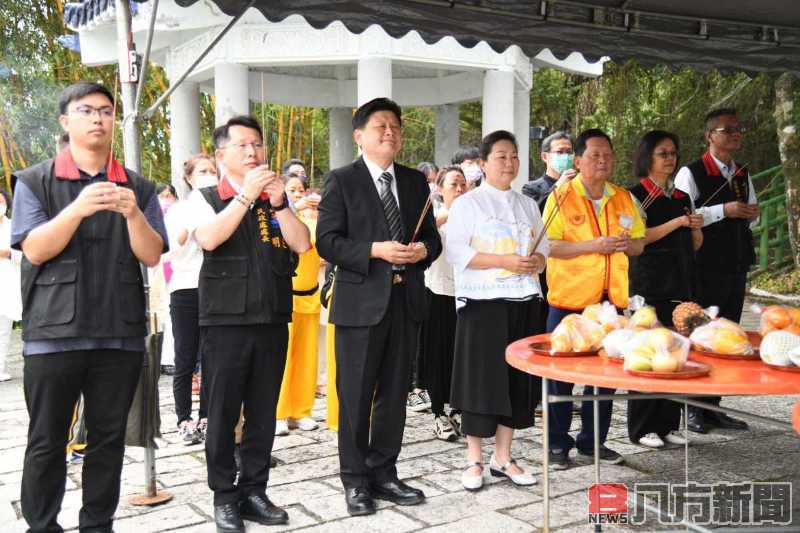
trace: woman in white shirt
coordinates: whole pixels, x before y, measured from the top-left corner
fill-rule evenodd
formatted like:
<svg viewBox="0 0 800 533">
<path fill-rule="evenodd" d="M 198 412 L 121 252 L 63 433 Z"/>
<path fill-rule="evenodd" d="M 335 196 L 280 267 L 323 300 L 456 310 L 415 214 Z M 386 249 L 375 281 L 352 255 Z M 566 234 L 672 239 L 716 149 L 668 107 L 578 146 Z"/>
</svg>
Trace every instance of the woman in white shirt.
<svg viewBox="0 0 800 533">
<path fill-rule="evenodd" d="M 175 356 L 175 371 L 173 377 L 173 391 L 180 438 L 185 445 L 198 444 L 204 437 L 207 427 L 205 387 L 201 386 L 199 411 L 197 424 L 191 417 L 192 401 L 192 376 L 200 359 L 199 351 L 198 292 L 199 273 L 203 262 L 203 252 L 191 233 L 196 224 L 190 201 L 184 200 L 178 202 L 169 209 L 165 221 L 169 240 L 172 274 L 168 284 L 170 296 L 170 310 Z M 184 163 L 184 180 L 192 190 L 217 185 L 217 172 L 214 158 L 205 154 L 197 154 Z"/>
<path fill-rule="evenodd" d="M 539 210 L 535 201 L 510 188 L 519 170 L 516 139 L 510 132 L 499 130 L 485 136 L 480 147 L 481 167 L 487 178 L 482 185 L 460 197 L 453 205 L 449 213 L 445 255 L 455 272 L 455 295 L 458 312 L 450 403 L 452 408 L 462 410 L 461 432 L 466 435 L 468 466 L 460 479 L 467 490 L 479 490 L 483 484 L 482 438 L 495 437 L 495 449 L 489 462 L 492 476 L 507 477 L 516 485 L 536 484 L 535 478 L 521 469 L 510 456 L 513 431 L 533 426 L 535 407 L 541 394 L 541 380 L 511 367 L 505 361 L 505 351 L 508 344 L 521 338 L 543 332 L 541 294 L 538 275 L 544 267 L 549 245 L 545 236 L 534 251 L 533 247 L 544 228 Z"/>
<path fill-rule="evenodd" d="M 5 191 L 0 190 L 0 285 L 3 295 L 0 299 L 0 381 L 7 381 L 11 379 L 11 375 L 7 372 L 6 361 L 10 348 L 10 340 L 13 322 L 21 319 L 22 307 L 20 285 L 20 266 L 22 253 L 11 249 L 10 245 L 11 229 L 11 221 L 6 215 L 10 203 Z"/>
<path fill-rule="evenodd" d="M 431 410 L 434 416 L 434 433 L 439 440 L 454 441 L 458 438 L 460 425 L 460 413 L 450 411 L 450 416 L 445 415 L 444 404 L 449 401 L 453 359 L 456 322 L 455 291 L 453 270 L 442 253 L 425 272 L 425 282 L 430 300 L 429 317 L 422 323 L 418 346 L 424 382 L 431 399 Z M 466 191 L 466 181 L 462 169 L 457 166 L 447 166 L 439 171 L 434 183 L 444 202 L 433 211 L 442 242 L 446 245 L 446 236 L 449 211 L 454 201 Z"/>
</svg>

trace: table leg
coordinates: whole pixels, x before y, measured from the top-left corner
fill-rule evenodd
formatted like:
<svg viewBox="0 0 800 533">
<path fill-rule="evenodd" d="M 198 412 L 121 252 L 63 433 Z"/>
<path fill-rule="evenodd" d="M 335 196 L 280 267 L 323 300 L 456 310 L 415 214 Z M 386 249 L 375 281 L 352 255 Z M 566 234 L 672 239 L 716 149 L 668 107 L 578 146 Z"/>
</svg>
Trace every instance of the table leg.
<svg viewBox="0 0 800 533">
<path fill-rule="evenodd" d="M 548 379 L 543 377 L 542 380 L 542 425 L 543 443 L 542 447 L 543 485 L 543 533 L 549 533 L 549 438 L 549 402 Z"/>
<path fill-rule="evenodd" d="M 600 445 L 599 432 L 599 400 L 593 398 L 593 420 L 594 456 L 595 484 L 599 486 L 600 480 L 600 473 L 599 450 Z M 595 524 L 594 530 L 598 532 L 602 531 L 602 526 L 599 524 Z M 593 386 L 593 394 L 596 398 L 598 394 L 598 390 L 597 386 Z"/>
</svg>

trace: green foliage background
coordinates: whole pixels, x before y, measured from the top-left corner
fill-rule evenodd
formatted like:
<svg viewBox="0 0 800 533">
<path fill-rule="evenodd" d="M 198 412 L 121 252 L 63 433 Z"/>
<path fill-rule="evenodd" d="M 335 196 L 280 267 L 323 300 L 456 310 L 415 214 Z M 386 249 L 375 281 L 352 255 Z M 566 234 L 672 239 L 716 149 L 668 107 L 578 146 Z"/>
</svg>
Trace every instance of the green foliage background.
<svg viewBox="0 0 800 533">
<path fill-rule="evenodd" d="M 611 135 L 617 152 L 616 182 L 628 183 L 631 172 L 631 156 L 642 133 L 655 128 L 671 130 L 681 137 L 681 159 L 686 162 L 700 155 L 704 149 L 702 116 L 716 106 L 735 106 L 750 129 L 745 138 L 745 147 L 738 158 L 755 172 L 779 164 L 774 117 L 774 80 L 762 75 L 752 78 L 742 73 L 722 74 L 718 72 L 700 73 L 690 70 L 673 70 L 665 66 L 646 69 L 632 63 L 621 65 L 607 62 L 603 77 L 590 79 L 546 68 L 535 73 L 531 98 L 531 124 L 545 126 L 551 131 L 564 128 L 573 133 L 589 127 L 601 127 Z M 80 63 L 80 56 L 61 47 L 55 39 L 69 31 L 63 26 L 61 0 L 31 0 L 27 2 L 1 2 L 0 7 L 0 67 L 12 71 L 10 76 L 0 77 L 0 147 L 0 176 L 53 155 L 58 134 L 56 98 L 60 88 L 78 79 L 99 80 L 114 88 L 115 67 L 87 68 Z M 290 153 L 314 165 L 313 177 L 317 186 L 328 167 L 327 111 L 254 103 L 252 112 L 264 122 L 274 165 L 278 143 L 285 143 L 282 160 Z M 141 127 L 143 173 L 158 181 L 169 181 L 169 110 L 166 106 Z M 405 147 L 400 159 L 409 165 L 434 158 L 434 110 L 430 108 L 404 109 Z M 481 138 L 481 107 L 479 102 L 463 103 L 460 110 L 461 144 L 476 144 Z M 141 105 L 148 106 L 169 84 L 162 69 L 152 66 Z M 201 103 L 202 145 L 207 152 L 211 150 L 210 132 L 213 125 L 213 98 L 203 95 Z M 532 177 L 540 174 L 544 168 L 538 158 L 539 145 L 531 143 Z M 121 158 L 121 137 L 115 143 L 117 155 Z"/>
</svg>

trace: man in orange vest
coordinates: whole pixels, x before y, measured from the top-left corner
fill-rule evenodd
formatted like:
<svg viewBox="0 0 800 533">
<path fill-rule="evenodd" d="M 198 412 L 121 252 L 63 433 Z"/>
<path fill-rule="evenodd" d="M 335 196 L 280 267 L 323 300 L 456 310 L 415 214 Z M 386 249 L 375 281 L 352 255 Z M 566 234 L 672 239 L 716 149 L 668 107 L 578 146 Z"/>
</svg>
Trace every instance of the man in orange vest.
<svg viewBox="0 0 800 533">
<path fill-rule="evenodd" d="M 640 256 L 644 247 L 645 225 L 630 193 L 625 189 L 607 181 L 613 173 L 614 155 L 611 139 L 600 129 L 590 129 L 581 133 L 576 141 L 574 165 L 579 174 L 554 190 L 546 204 L 543 217 L 546 221 L 553 211 L 557 211 L 548 229 L 551 251 L 547 262 L 548 304 L 547 332 L 552 332 L 566 314 L 579 313 L 587 306 L 608 300 L 619 309 L 628 307 L 628 256 Z M 569 467 L 569 450 L 577 446 L 579 456 L 592 457 L 594 453 L 593 402 L 583 401 L 581 409 L 582 429 L 575 440 L 568 434 L 572 415 L 570 401 L 550 404 L 549 418 L 550 462 L 555 470 Z M 600 460 L 611 465 L 623 462 L 622 456 L 604 445 L 610 424 L 612 401 L 600 401 Z M 550 394 L 572 395 L 574 384 L 550 380 L 548 384 Z M 600 388 L 598 393 L 607 394 L 614 390 Z"/>
</svg>

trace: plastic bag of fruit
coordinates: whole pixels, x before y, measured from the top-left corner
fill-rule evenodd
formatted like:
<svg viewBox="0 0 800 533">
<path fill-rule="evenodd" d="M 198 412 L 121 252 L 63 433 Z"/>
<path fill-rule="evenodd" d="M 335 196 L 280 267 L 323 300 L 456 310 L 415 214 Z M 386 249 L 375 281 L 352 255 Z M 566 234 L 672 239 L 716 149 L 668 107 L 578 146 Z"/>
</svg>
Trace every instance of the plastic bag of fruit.
<svg viewBox="0 0 800 533">
<path fill-rule="evenodd" d="M 753 353 L 753 348 L 745 331 L 737 324 L 729 320 L 723 318 L 719 318 L 695 329 L 690 336 L 690 340 L 701 350 L 727 355 L 747 355 Z"/>
<path fill-rule="evenodd" d="M 763 307 L 755 305 L 752 309 L 761 315 L 759 333 L 764 336 L 773 331 L 786 331 L 796 335 L 800 335 L 800 309 L 794 307 L 779 305 L 774 305 Z"/>
<path fill-rule="evenodd" d="M 639 295 L 634 295 L 629 300 L 629 310 L 633 312 L 628 322 L 627 327 L 634 329 L 650 329 L 660 327 L 661 325 L 658 320 L 655 308 L 646 304 L 645 299 Z"/>
<path fill-rule="evenodd" d="M 603 328 L 597 323 L 578 314 L 573 313 L 564 317 L 561 322 L 551 334 L 550 340 L 551 344 L 551 353 L 562 352 L 585 352 L 596 351 L 601 347 L 603 338 L 605 335 Z"/>
<path fill-rule="evenodd" d="M 628 320 L 625 316 L 618 314 L 615 306 L 607 301 L 590 305 L 584 309 L 582 316 L 600 324 L 606 333 L 626 327 Z"/>
<path fill-rule="evenodd" d="M 655 328 L 655 329 L 637 331 L 623 347 L 622 351 L 624 359 L 623 368 L 627 370 L 667 372 L 676 372 L 682 369 L 686 363 L 691 345 L 689 339 L 665 328 Z"/>
<path fill-rule="evenodd" d="M 608 357 L 623 360 L 623 350 L 625 346 L 637 333 L 636 331 L 629 329 L 616 329 L 606 335 L 602 342 L 603 348 Z"/>
<path fill-rule="evenodd" d="M 759 354 L 762 360 L 769 364 L 781 366 L 791 366 L 796 365 L 795 361 L 800 361 L 800 336 L 785 330 L 779 330 L 775 331 L 771 331 L 764 336 L 759 349 Z"/>
</svg>

